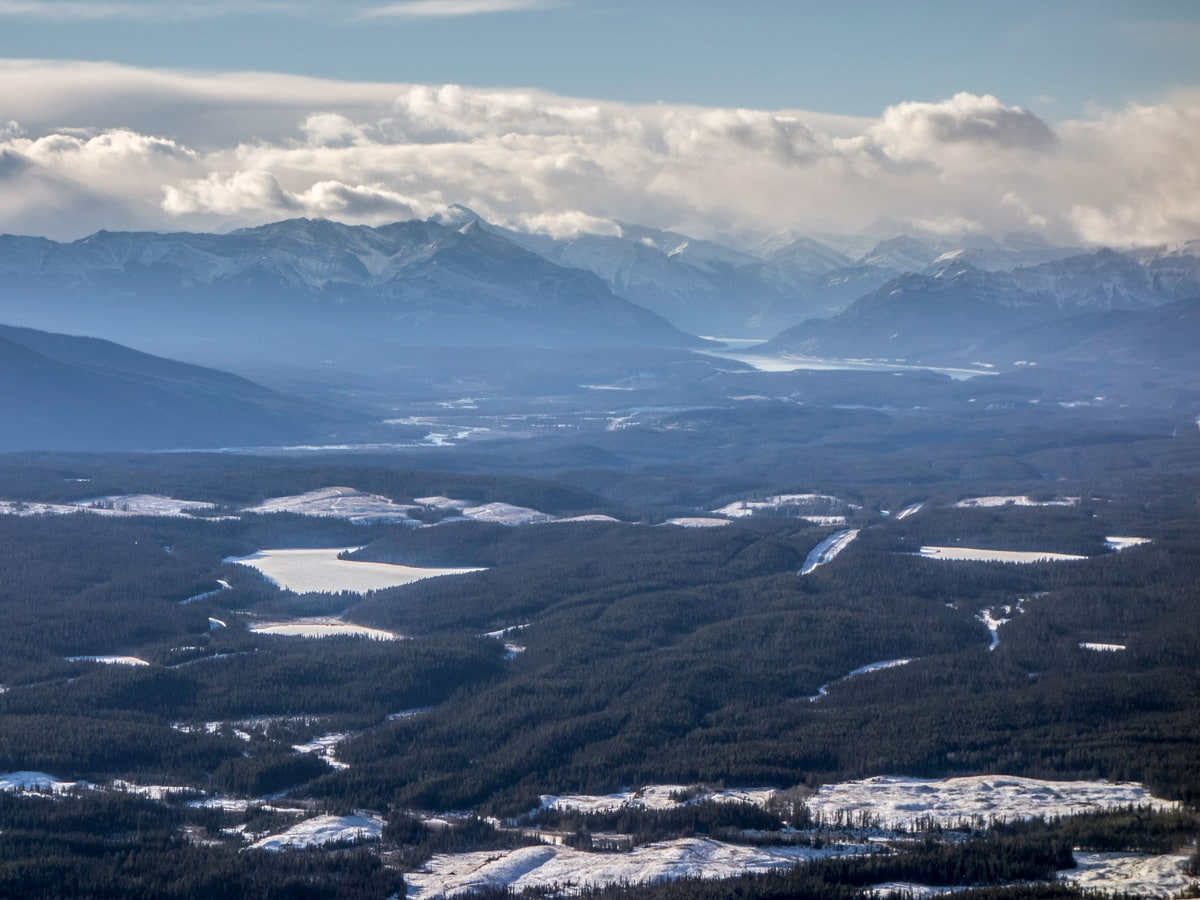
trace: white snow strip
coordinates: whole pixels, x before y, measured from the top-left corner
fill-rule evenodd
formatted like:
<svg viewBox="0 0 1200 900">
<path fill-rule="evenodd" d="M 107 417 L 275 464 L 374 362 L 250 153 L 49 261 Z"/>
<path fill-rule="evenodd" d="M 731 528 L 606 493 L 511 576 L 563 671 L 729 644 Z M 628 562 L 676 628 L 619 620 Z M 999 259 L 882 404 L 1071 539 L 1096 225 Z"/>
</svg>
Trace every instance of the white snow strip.
<svg viewBox="0 0 1200 900">
<path fill-rule="evenodd" d="M 1086 560 L 1087 556 L 1037 551 L 1013 551 L 958 547 L 934 546 L 922 546 L 918 555 L 926 558 L 953 561 L 994 561 L 1023 564 L 1047 561 L 1071 561 Z"/>
<path fill-rule="evenodd" d="M 896 514 L 894 518 L 898 520 L 903 520 L 915 514 L 923 508 L 924 504 L 923 502 L 909 505 Z"/>
<path fill-rule="evenodd" d="M 1151 543 L 1151 539 L 1147 538 L 1127 536 L 1107 536 L 1105 539 L 1105 545 L 1110 548 L 1119 552 L 1132 547 L 1141 545 Z"/>
<path fill-rule="evenodd" d="M 1080 497 L 1065 497 L 1042 501 L 1034 500 L 1027 496 L 988 496 L 963 499 L 953 505 L 957 508 L 992 508 L 1012 506 L 1031 507 L 1058 507 L 1079 505 Z"/>
<path fill-rule="evenodd" d="M 1091 891 L 1114 892 L 1125 892 L 1142 897 L 1165 898 L 1179 896 L 1187 889 L 1196 885 L 1197 880 L 1186 875 L 1184 869 L 1192 855 L 1187 852 L 1162 855 L 1127 853 L 1096 853 L 1075 851 L 1076 869 L 1063 871 L 1059 875 L 1060 880 Z"/>
<path fill-rule="evenodd" d="M 414 498 L 414 502 L 422 506 L 443 511 L 449 511 L 460 510 L 473 505 L 470 501 L 453 499 L 442 496 L 432 496 L 430 497 Z"/>
<path fill-rule="evenodd" d="M 254 849 L 276 851 L 328 845 L 335 843 L 378 840 L 382 834 L 383 820 L 375 815 L 361 811 L 351 816 L 320 816 L 301 822 L 281 833 L 259 840 L 250 846 Z"/>
<path fill-rule="evenodd" d="M 150 666 L 149 662 L 143 659 L 131 656 L 103 655 L 99 656 L 83 656 L 67 657 L 65 661 L 76 662 L 94 662 L 104 664 L 138 666 Z"/>
<path fill-rule="evenodd" d="M 799 573 L 801 575 L 809 574 L 817 568 L 831 561 L 856 539 L 859 533 L 858 529 L 838 531 L 818 544 L 808 555 Z"/>
<path fill-rule="evenodd" d="M 906 665 L 912 662 L 913 658 L 901 658 L 891 660 L 881 661 L 868 664 L 855 669 L 835 682 L 831 682 L 820 686 L 817 693 L 807 698 L 810 702 L 815 702 L 826 696 L 831 684 L 848 680 L 857 676 Z"/>
<path fill-rule="evenodd" d="M 317 592 L 335 593 L 344 591 L 362 594 L 375 590 L 403 585 L 427 578 L 483 571 L 477 568 L 427 568 L 339 559 L 340 554 L 357 548 L 331 548 L 327 549 L 265 549 L 246 557 L 228 558 L 223 561 L 252 567 L 278 586 L 298 593 Z"/>
<path fill-rule="evenodd" d="M 458 895 L 484 887 L 509 888 L 518 892 L 528 888 L 557 887 L 565 892 L 588 885 L 637 884 L 690 877 L 722 878 L 789 867 L 807 859 L 861 853 L 864 847 L 830 846 L 819 849 L 808 847 L 756 847 L 732 845 L 704 838 L 687 838 L 644 845 L 626 853 L 591 853 L 558 846 L 532 846 L 509 851 L 490 851 L 433 857 L 420 872 L 405 874 L 409 900 Z"/>
<path fill-rule="evenodd" d="M 348 623 L 338 619 L 320 618 L 313 618 L 251 625 L 249 631 L 259 634 L 291 636 L 316 639 L 320 638 L 344 636 L 364 637 L 374 640 L 402 640 L 402 636 L 383 630 Z"/>
<path fill-rule="evenodd" d="M 707 517 L 678 517 L 667 520 L 662 524 L 688 528 L 702 528 L 726 526 L 732 524 L 732 520 L 728 519 L 719 519 Z"/>
<path fill-rule="evenodd" d="M 1127 650 L 1127 646 L 1123 644 L 1109 643 L 1085 642 L 1080 642 L 1077 646 L 1081 649 L 1102 652 L 1118 652 Z"/>
<path fill-rule="evenodd" d="M 846 783 L 823 786 L 806 802 L 812 813 L 828 823 L 840 820 L 855 825 L 863 815 L 871 818 L 884 828 L 914 830 L 919 823 L 932 820 L 947 828 L 965 820 L 1018 819 L 1036 816 L 1054 817 L 1132 805 L 1164 809 L 1176 808 L 1178 803 L 1156 799 L 1140 784 L 1099 781 L 1055 782 L 1009 776 L 974 776 L 937 780 L 884 776 Z"/>
<path fill-rule="evenodd" d="M 615 518 L 607 515 L 599 514 L 588 514 L 583 515 L 552 520 L 559 523 L 587 523 L 591 522 L 614 523 L 621 523 L 621 520 Z"/>
<path fill-rule="evenodd" d="M 326 487 L 299 495 L 269 499 L 256 506 L 245 508 L 242 512 L 259 514 L 290 513 L 308 516 L 341 518 L 356 524 L 390 523 L 397 524 L 418 524 L 409 514 L 413 507 L 399 505 L 387 497 L 364 493 L 348 487 Z"/>
</svg>

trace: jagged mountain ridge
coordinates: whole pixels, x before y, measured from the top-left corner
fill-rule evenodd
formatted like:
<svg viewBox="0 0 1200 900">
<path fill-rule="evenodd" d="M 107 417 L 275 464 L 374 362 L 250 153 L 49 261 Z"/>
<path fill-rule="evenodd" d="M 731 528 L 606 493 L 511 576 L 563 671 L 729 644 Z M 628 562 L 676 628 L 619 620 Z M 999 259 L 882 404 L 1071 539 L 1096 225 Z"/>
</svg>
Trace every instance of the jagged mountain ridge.
<svg viewBox="0 0 1200 900">
<path fill-rule="evenodd" d="M 0 238 L 0 298 L 6 318 L 38 327 L 58 327 L 69 321 L 73 329 L 154 347 L 165 347 L 182 331 L 209 341 L 256 339 L 267 354 L 273 341 L 300 335 L 344 337 L 356 335 L 403 344 L 444 343 L 555 346 L 561 345 L 698 346 L 700 342 L 652 313 L 616 295 L 593 273 L 557 265 L 473 223 L 454 228 L 431 221 L 406 221 L 375 228 L 315 220 L 296 219 L 224 234 L 98 233 L 70 244 L 8 235 Z"/>
<path fill-rule="evenodd" d="M 769 351 L 823 356 L 942 361 L 992 360 L 990 355 L 1003 346 L 1006 354 L 1024 355 L 1014 337 L 1002 337 L 1046 323 L 1116 311 L 1144 311 L 1200 295 L 1200 258 L 1189 256 L 1157 256 L 1144 263 L 1104 247 L 1097 251 L 1007 272 L 991 272 L 975 268 L 953 253 L 941 258 L 931 274 L 905 273 L 859 299 L 844 311 L 828 319 L 812 320 L 783 332 L 765 346 Z"/>
</svg>

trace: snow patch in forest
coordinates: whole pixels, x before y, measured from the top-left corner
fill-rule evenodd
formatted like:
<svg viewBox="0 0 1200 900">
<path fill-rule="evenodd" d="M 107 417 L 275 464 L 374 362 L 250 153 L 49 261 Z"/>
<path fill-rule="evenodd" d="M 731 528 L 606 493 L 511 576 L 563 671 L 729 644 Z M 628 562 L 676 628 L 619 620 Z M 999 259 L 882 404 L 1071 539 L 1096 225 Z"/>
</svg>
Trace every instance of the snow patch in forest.
<svg viewBox="0 0 1200 900">
<path fill-rule="evenodd" d="M 938 780 L 885 776 L 823 786 L 806 802 L 811 812 L 827 823 L 842 821 L 854 825 L 865 819 L 882 828 L 913 831 L 931 821 L 948 828 L 964 821 L 1014 820 L 1040 816 L 1048 818 L 1127 806 L 1146 806 L 1158 809 L 1175 809 L 1178 803 L 1156 799 L 1141 784 L 1100 781 L 1055 782 L 1011 776 L 971 776 Z"/>
<path fill-rule="evenodd" d="M 857 538 L 859 533 L 858 529 L 838 531 L 815 546 L 806 558 L 799 574 L 804 575 L 809 574 L 817 568 L 830 562 Z"/>
<path fill-rule="evenodd" d="M 820 686 L 817 693 L 807 698 L 810 702 L 815 702 L 826 696 L 829 688 L 832 684 L 842 682 L 861 675 L 907 665 L 912 662 L 913 658 L 901 658 L 897 659 L 874 662 L 855 669 L 835 682 L 830 682 Z"/>
<path fill-rule="evenodd" d="M 333 732 L 315 738 L 305 743 L 293 745 L 293 749 L 299 753 L 314 754 L 323 760 L 334 769 L 348 769 L 349 765 L 337 759 L 336 754 L 337 745 L 351 736 L 349 732 Z"/>
<path fill-rule="evenodd" d="M 1022 507 L 1064 507 L 1075 506 L 1080 503 L 1080 497 L 1061 497 L 1048 500 L 1036 500 L 1024 495 L 1018 496 L 988 496 L 963 499 L 953 505 L 957 508 L 994 508 L 1015 506 Z"/>
<path fill-rule="evenodd" d="M 540 845 L 508 851 L 489 851 L 432 857 L 419 872 L 405 874 L 410 900 L 456 895 L 488 887 L 515 890 L 556 887 L 568 891 L 588 885 L 636 884 L 693 877 L 717 879 L 789 867 L 807 859 L 864 853 L 864 846 L 829 845 L 820 849 L 805 846 L 759 847 L 726 844 L 710 839 L 692 837 L 648 844 L 623 853 L 592 853 L 559 846 Z"/>
<path fill-rule="evenodd" d="M 255 569 L 277 586 L 300 593 L 317 592 L 331 593 L 346 592 L 364 594 L 370 591 L 399 586 L 427 578 L 484 571 L 478 568 L 427 568 L 343 559 L 339 555 L 359 548 L 331 548 L 327 549 L 265 549 L 246 557 L 226 558 L 224 562 L 241 564 Z"/>
<path fill-rule="evenodd" d="M 296 824 L 282 833 L 259 840 L 250 846 L 254 849 L 277 851 L 322 846 L 332 844 L 380 840 L 384 823 L 381 817 L 360 810 L 353 815 L 347 816 L 322 815 Z"/>
<path fill-rule="evenodd" d="M 706 528 L 726 526 L 732 524 L 732 520 L 728 519 L 720 519 L 708 517 L 676 517 L 665 521 L 663 525 L 672 525 L 687 528 Z"/>
<path fill-rule="evenodd" d="M 894 518 L 898 520 L 903 520 L 915 514 L 923 508 L 924 502 L 920 502 L 909 505 L 896 514 Z"/>
<path fill-rule="evenodd" d="M 1082 649 L 1099 652 L 1118 652 L 1127 650 L 1127 646 L 1123 644 L 1091 642 L 1079 642 L 1078 647 Z"/>
<path fill-rule="evenodd" d="M 1132 547 L 1141 545 L 1151 543 L 1151 539 L 1147 538 L 1127 536 L 1107 536 L 1105 539 L 1105 546 L 1119 552 Z"/>
<path fill-rule="evenodd" d="M 43 772 L 29 771 L 20 771 L 0 774 L 0 791 L 30 791 L 60 793 L 76 787 L 78 783 L 63 781 L 52 775 Z"/>
<path fill-rule="evenodd" d="M 53 516 L 85 513 L 111 517 L 154 516 L 161 517 L 193 517 L 193 514 L 215 509 L 217 504 L 205 501 L 182 500 L 159 495 L 137 494 L 133 495 L 114 495 L 64 503 L 0 500 L 0 515 L 29 516 Z M 220 517 L 202 516 L 205 520 L 219 521 L 237 517 Z"/>
<path fill-rule="evenodd" d="M 339 619 L 319 617 L 250 625 L 249 630 L 254 633 L 260 634 L 290 636 L 316 639 L 341 636 L 360 637 L 383 641 L 403 640 L 402 636 L 392 632 L 349 623 Z"/>
<path fill-rule="evenodd" d="M 1089 557 L 1078 555 L 1038 551 L 1015 551 L 960 547 L 934 546 L 922 546 L 917 555 L 927 558 L 951 561 L 994 561 L 1023 564 L 1051 561 L 1075 561 L 1084 560 Z"/>
<path fill-rule="evenodd" d="M 301 494 L 270 499 L 255 506 L 244 508 L 242 512 L 258 514 L 289 513 L 307 516 L 339 518 L 357 524 L 370 524 L 383 523 L 417 525 L 417 521 L 410 515 L 413 507 L 400 505 L 385 496 L 364 493 L 350 487 L 326 487 Z"/>
<path fill-rule="evenodd" d="M 92 662 L 111 665 L 144 666 L 150 666 L 149 662 L 143 659 L 132 656 L 110 655 L 97 655 L 95 656 L 83 656 L 65 657 L 66 661 L 71 662 Z"/>
<path fill-rule="evenodd" d="M 841 525 L 846 523 L 845 512 L 859 508 L 834 496 L 809 493 L 775 495 L 759 499 L 749 499 L 736 501 L 714 510 L 714 514 L 734 518 L 741 518 L 759 515 L 781 516 L 798 518 L 820 525 Z"/>
<path fill-rule="evenodd" d="M 1181 895 L 1184 890 L 1196 884 L 1197 880 L 1186 875 L 1184 869 L 1191 856 L 1190 852 L 1159 855 L 1108 852 L 1100 853 L 1075 851 L 1076 868 L 1059 873 L 1060 880 L 1090 891 L 1127 892 L 1139 896 L 1164 898 Z"/>
</svg>

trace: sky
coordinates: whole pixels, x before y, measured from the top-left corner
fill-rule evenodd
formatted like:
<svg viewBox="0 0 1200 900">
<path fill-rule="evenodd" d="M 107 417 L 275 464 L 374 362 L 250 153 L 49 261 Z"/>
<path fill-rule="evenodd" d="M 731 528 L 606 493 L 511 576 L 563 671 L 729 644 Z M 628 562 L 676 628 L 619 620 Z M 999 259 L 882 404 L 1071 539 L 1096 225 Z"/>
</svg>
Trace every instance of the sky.
<svg viewBox="0 0 1200 900">
<path fill-rule="evenodd" d="M 0 0 L 0 231 L 74 240 L 98 229 L 222 230 L 300 215 L 371 224 L 436 214 L 455 202 L 502 223 L 564 236 L 582 230 L 618 233 L 623 221 L 746 242 L 777 231 L 814 235 L 874 233 L 1033 233 L 1055 242 L 1128 246 L 1200 239 L 1200 2 L 1177 0 L 976 3 L 665 0 L 342 0 Z"/>
</svg>

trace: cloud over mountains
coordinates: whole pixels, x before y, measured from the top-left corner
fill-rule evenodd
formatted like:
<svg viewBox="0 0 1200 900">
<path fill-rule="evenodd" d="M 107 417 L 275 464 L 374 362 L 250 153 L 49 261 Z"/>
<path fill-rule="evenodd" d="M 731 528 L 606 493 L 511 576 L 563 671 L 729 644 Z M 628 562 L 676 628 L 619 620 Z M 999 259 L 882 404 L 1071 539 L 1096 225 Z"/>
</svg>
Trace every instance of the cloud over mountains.
<svg viewBox="0 0 1200 900">
<path fill-rule="evenodd" d="M 604 229 L 611 220 L 634 221 L 706 235 L 790 228 L 812 231 L 857 231 L 881 219 L 936 230 L 1036 231 L 1054 239 L 1123 244 L 1174 242 L 1200 235 L 1200 174 L 1193 151 L 1200 143 L 1200 91 L 1181 91 L 1155 105 L 1098 111 L 1087 119 L 1052 123 L 992 96 L 961 93 L 937 102 L 905 102 L 888 107 L 874 120 L 801 112 L 597 102 L 530 91 L 402 84 L 360 84 L 272 74 L 209 74 L 137 69 L 109 63 L 0 62 L 0 231 L 77 237 L 99 228 L 212 229 L 302 215 L 373 224 L 435 213 L 452 203 L 466 204 L 490 219 L 560 232 Z"/>
</svg>

